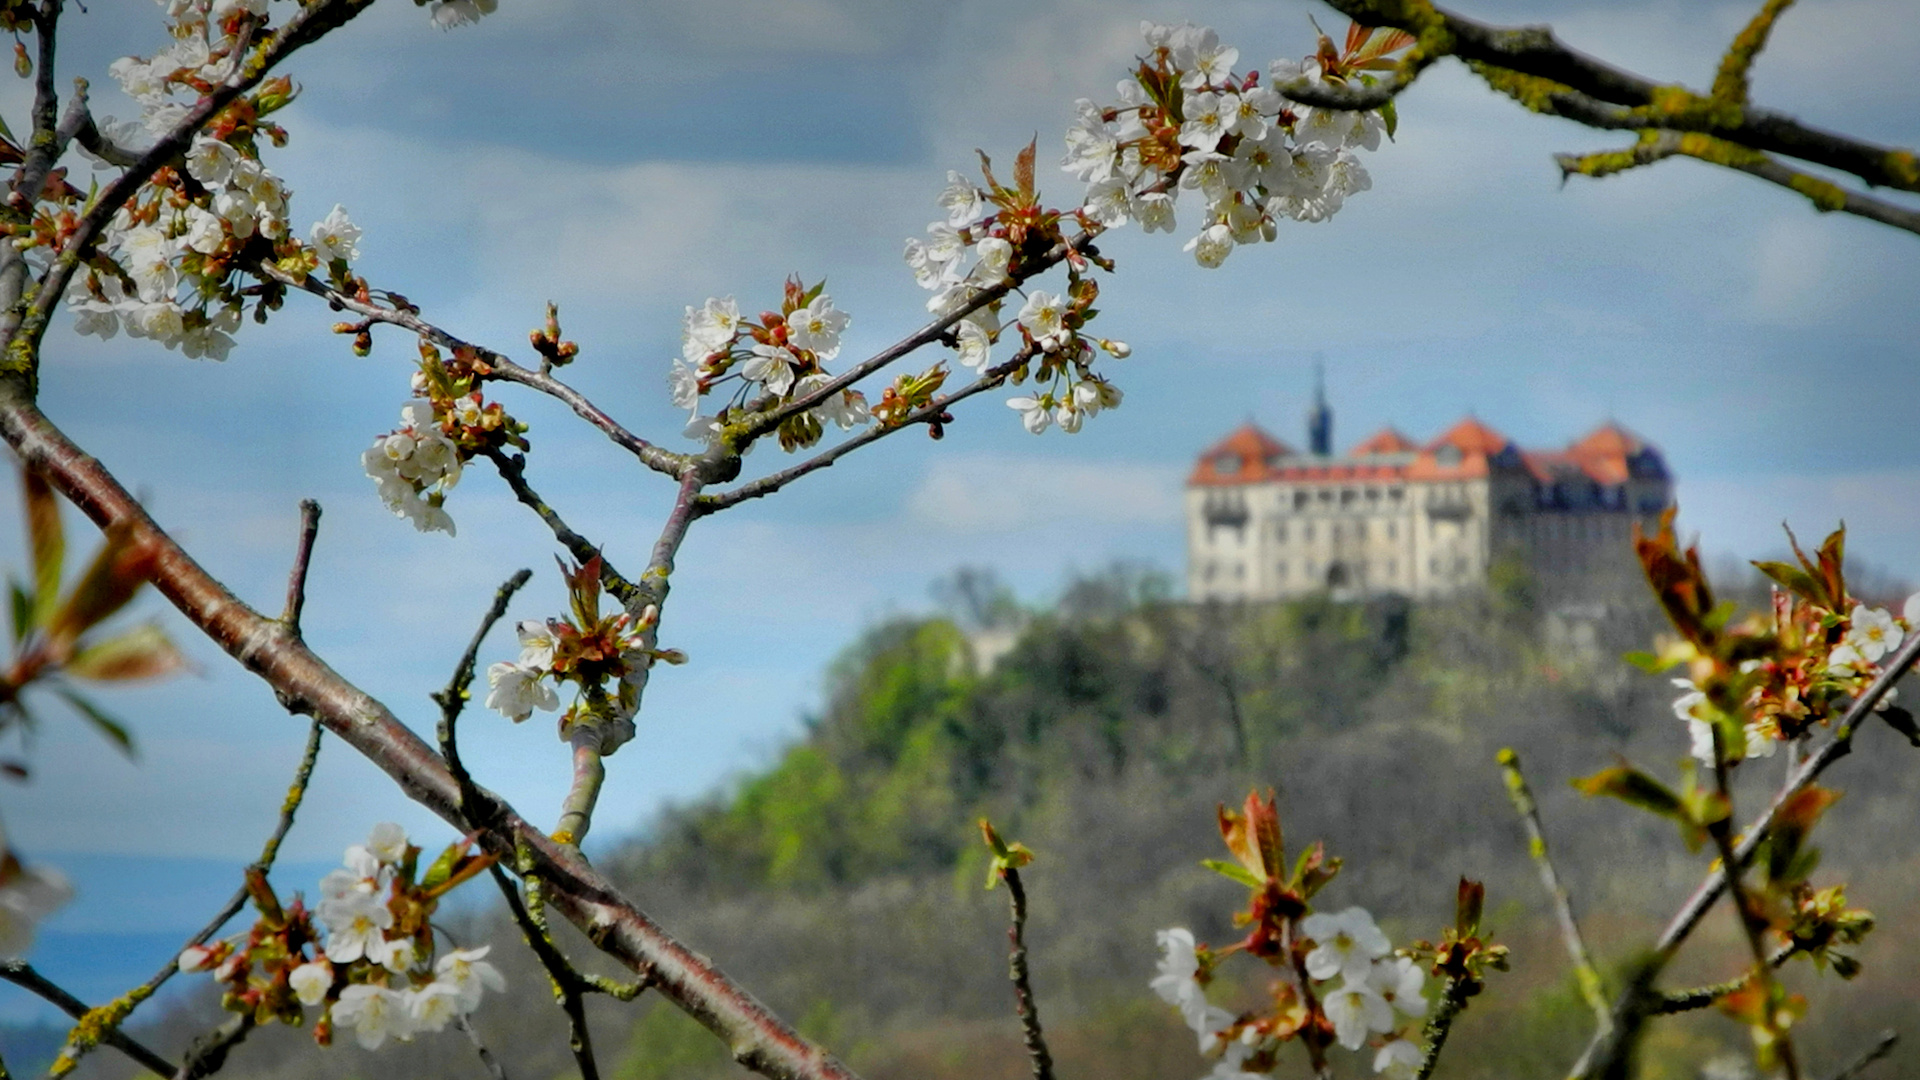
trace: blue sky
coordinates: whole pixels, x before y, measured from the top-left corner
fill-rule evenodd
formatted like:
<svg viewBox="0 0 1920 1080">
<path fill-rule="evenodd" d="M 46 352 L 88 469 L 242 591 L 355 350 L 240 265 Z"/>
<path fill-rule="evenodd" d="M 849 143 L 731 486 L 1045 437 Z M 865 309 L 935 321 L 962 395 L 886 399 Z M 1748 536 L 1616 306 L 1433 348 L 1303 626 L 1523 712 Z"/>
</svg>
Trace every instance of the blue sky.
<svg viewBox="0 0 1920 1080">
<path fill-rule="evenodd" d="M 637 740 L 612 760 L 598 827 L 609 837 L 770 757 L 817 700 L 822 667 L 863 625 L 926 605 L 928 582 L 962 564 L 993 566 L 1037 600 L 1075 571 L 1130 557 L 1181 566 L 1180 479 L 1197 451 L 1249 415 L 1298 443 L 1315 359 L 1324 359 L 1341 445 L 1388 423 L 1424 438 L 1470 410 L 1526 445 L 1559 446 L 1612 417 L 1661 445 L 1678 477 L 1683 516 L 1707 549 L 1757 556 L 1777 548 L 1781 520 L 1818 534 L 1845 516 L 1859 552 L 1892 573 L 1920 578 L 1920 240 L 1854 219 L 1818 215 L 1783 190 L 1687 161 L 1563 188 L 1548 155 L 1622 141 L 1523 113 L 1447 63 L 1402 99 L 1400 139 L 1368 159 L 1375 185 L 1336 217 L 1202 271 L 1166 235 L 1115 237 L 1100 327 L 1135 347 L 1115 372 L 1128 400 L 1075 436 L 1028 437 L 996 400 L 979 399 L 940 444 L 908 433 L 789 490 L 697 526 L 682 555 L 663 636 L 694 659 L 655 678 Z M 934 215 L 932 196 L 978 146 L 1006 160 L 1036 132 L 1049 162 L 1078 96 L 1108 97 L 1136 48 L 1139 18 L 1210 22 L 1252 62 L 1310 49 L 1309 15 L 1338 26 L 1329 9 L 1299 2 L 1125 5 L 1087 0 L 902 4 L 860 0 L 676 0 L 648 5 L 512 0 L 479 26 L 441 35 L 413 5 L 389 1 L 292 66 L 305 91 L 286 119 L 295 141 L 268 162 L 293 188 L 297 223 L 342 202 L 367 231 L 360 270 L 456 333 L 517 353 L 551 298 L 583 355 L 567 376 L 639 432 L 671 442 L 682 421 L 664 391 L 682 306 L 731 292 L 753 311 L 775 302 L 786 274 L 822 277 L 853 316 L 846 357 L 882 346 L 922 321 L 922 298 L 897 253 Z M 306 623 L 310 642 L 340 670 L 424 730 L 439 686 L 497 582 L 522 565 L 537 571 L 514 612 L 528 618 L 562 608 L 549 537 L 479 468 L 453 494 L 459 537 L 423 536 L 383 512 L 358 452 L 397 421 L 414 349 L 391 333 L 363 360 L 326 332 L 332 315 L 297 298 L 221 365 L 55 332 L 43 372 L 46 411 L 132 485 L 202 561 L 258 606 L 278 607 L 302 496 L 326 507 Z M 143 747 L 138 763 L 122 762 L 77 724 L 51 723 L 32 751 L 35 782 L 0 789 L 0 813 L 23 850 L 89 867 L 116 856 L 245 860 L 268 828 L 305 731 L 255 682 L 149 598 L 202 670 L 166 686 L 110 696 Z M 1893 77 L 1920 48 L 1920 15 L 1900 0 L 1811 0 L 1791 10 L 1754 77 L 1756 98 L 1814 121 L 1893 143 L 1920 144 L 1920 85 Z M 507 408 L 533 425 L 530 479 L 620 566 L 638 570 L 671 491 L 544 400 L 509 393 Z M 1657 77 L 1702 83 L 1749 4 L 1657 3 L 1464 4 L 1491 21 L 1552 19 L 1570 42 Z M 373 768 L 332 746 L 288 856 L 323 861 L 385 818 L 442 841 L 450 831 L 405 802 Z M 475 710 L 465 738 L 474 771 L 536 820 L 551 817 L 565 785 L 566 753 L 541 718 L 519 727 Z M 146 0 L 98 0 L 75 22 L 74 72 L 95 75 L 97 109 L 131 115 L 102 71 L 112 56 L 155 48 L 160 14 Z M 108 871 L 81 873 L 82 885 L 113 894 L 131 884 Z M 20 565 L 18 528 L 0 528 L 0 561 Z M 1042 191 L 1069 200 L 1071 178 L 1043 168 Z M 0 107 L 19 130 L 24 90 L 7 86 Z"/>
</svg>

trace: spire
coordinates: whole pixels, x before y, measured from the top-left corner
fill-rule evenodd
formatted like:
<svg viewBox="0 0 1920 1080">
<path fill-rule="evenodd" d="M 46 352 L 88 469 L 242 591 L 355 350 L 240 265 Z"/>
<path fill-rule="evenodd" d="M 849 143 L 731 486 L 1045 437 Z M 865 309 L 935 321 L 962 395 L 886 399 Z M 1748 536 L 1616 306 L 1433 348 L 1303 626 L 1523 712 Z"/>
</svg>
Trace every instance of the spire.
<svg viewBox="0 0 1920 1080">
<path fill-rule="evenodd" d="M 1324 381 L 1324 365 L 1316 360 L 1315 369 L 1316 377 L 1314 407 L 1308 412 L 1309 451 L 1316 456 L 1331 456 L 1332 438 L 1332 414 L 1326 400 Z"/>
</svg>

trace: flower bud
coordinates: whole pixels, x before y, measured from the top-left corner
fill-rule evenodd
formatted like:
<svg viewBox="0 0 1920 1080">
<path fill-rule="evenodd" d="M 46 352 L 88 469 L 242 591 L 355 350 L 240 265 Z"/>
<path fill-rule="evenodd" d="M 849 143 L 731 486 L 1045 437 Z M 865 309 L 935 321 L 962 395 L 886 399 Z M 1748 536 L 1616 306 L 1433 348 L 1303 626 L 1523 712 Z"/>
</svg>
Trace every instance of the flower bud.
<svg viewBox="0 0 1920 1080">
<path fill-rule="evenodd" d="M 1102 349 L 1118 359 L 1124 359 L 1131 355 L 1131 347 L 1123 341 L 1104 339 L 1099 339 L 1098 343 Z"/>
</svg>

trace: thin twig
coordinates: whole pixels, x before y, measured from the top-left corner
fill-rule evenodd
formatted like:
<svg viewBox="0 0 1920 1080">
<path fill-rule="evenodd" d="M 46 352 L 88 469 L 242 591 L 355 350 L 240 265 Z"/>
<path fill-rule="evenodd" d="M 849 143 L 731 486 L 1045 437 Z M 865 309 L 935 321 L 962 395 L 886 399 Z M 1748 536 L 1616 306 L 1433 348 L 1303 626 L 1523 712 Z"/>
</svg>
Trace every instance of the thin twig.
<svg viewBox="0 0 1920 1080">
<path fill-rule="evenodd" d="M 715 495 L 702 495 L 696 503 L 696 516 L 704 517 L 746 501 L 766 496 L 811 473 L 830 466 L 846 455 L 906 428 L 938 419 L 954 404 L 1004 383 L 1012 372 L 1032 359 L 1032 349 L 1024 349 L 1013 358 L 989 370 L 974 382 L 952 393 L 935 399 L 895 424 L 887 425 L 876 423 L 858 435 L 847 439 L 803 462 Z"/>
<path fill-rule="evenodd" d="M 1027 948 L 1023 937 L 1027 919 L 1027 900 L 1018 870 L 1010 867 L 1002 871 L 1002 878 L 1008 886 L 1010 896 L 1011 924 L 1009 928 L 1010 950 L 1010 977 L 1015 991 L 1016 1013 L 1021 1023 L 1025 1045 L 1031 1061 L 1034 1080 L 1053 1080 L 1053 1065 L 1051 1055 L 1046 1043 L 1037 1009 L 1037 1002 L 1031 986 Z"/>
<path fill-rule="evenodd" d="M 1726 750 L 1720 726 L 1714 725 L 1710 728 L 1713 742 L 1713 773 L 1717 792 L 1727 807 L 1728 815 L 1708 825 L 1707 831 L 1719 852 L 1722 875 L 1737 919 L 1750 948 L 1755 977 L 1770 1000 L 1774 984 L 1768 952 L 1763 936 L 1766 926 L 1765 918 L 1754 913 L 1743 883 L 1743 863 L 1736 857 L 1730 834 L 1733 806 L 1726 759 Z M 1788 1031 L 1775 1029 L 1770 1005 L 1766 1014 L 1768 1031 L 1776 1038 L 1775 1052 L 1788 1080 L 1799 1080 L 1800 1074 L 1796 1056 Z"/>
<path fill-rule="evenodd" d="M 305 602 L 306 582 L 321 514 L 321 506 L 314 499 L 303 499 L 300 504 L 301 514 L 301 528 L 297 544 L 294 563 L 289 576 L 286 603 L 282 618 L 289 631 L 297 637 L 301 635 L 301 617 Z"/>
<path fill-rule="evenodd" d="M 276 827 L 262 846 L 261 855 L 248 869 L 264 876 L 271 870 L 283 840 L 293 825 L 296 813 L 303 801 L 316 763 L 325 728 L 317 718 L 311 724 L 302 756 L 284 799 Z M 179 956 L 187 950 L 200 946 L 210 939 L 243 908 L 251 893 L 243 883 L 214 917 L 172 954 L 159 970 L 131 994 L 135 1006 L 151 998 L 154 993 L 179 971 Z"/>
<path fill-rule="evenodd" d="M 614 568 L 605 558 L 600 548 L 570 528 L 558 514 L 525 480 L 525 456 L 490 448 L 484 452 L 519 501 L 537 514 L 553 533 L 556 539 L 577 561 L 584 563 L 597 555 L 602 555 L 601 580 L 604 587 L 624 604 L 631 603 L 638 594 L 638 588 Z"/>
<path fill-rule="evenodd" d="M 1646 1010 L 1648 1015 L 1669 1015 L 1703 1008 L 1751 983 L 1757 970 L 1750 968 L 1737 977 L 1722 982 L 1680 991 L 1661 992 L 1654 995 Z M 1800 951 L 1798 945 L 1791 942 L 1776 949 L 1768 958 L 1768 966 L 1777 969 Z"/>
<path fill-rule="evenodd" d="M 1424 1042 L 1422 1062 L 1415 1075 L 1417 1080 L 1429 1080 L 1435 1068 L 1455 1020 L 1465 1007 L 1468 983 L 1464 980 L 1450 977 L 1445 984 L 1440 1000 L 1436 1004 L 1423 1032 Z"/>
<path fill-rule="evenodd" d="M 508 1080 L 507 1072 L 483 1042 L 467 1015 L 461 1014 L 455 1018 L 455 1025 L 467 1034 L 477 1054 L 493 1080 Z"/>
<path fill-rule="evenodd" d="M 1580 931 L 1567 892 L 1560 882 L 1549 852 L 1536 802 L 1522 772 L 1517 753 L 1508 747 L 1497 754 L 1510 800 L 1521 818 L 1528 835 L 1529 851 L 1543 886 L 1551 900 L 1565 946 L 1574 965 L 1581 993 L 1594 1013 L 1600 1032 L 1609 1030 L 1613 1022 L 1603 980 Z"/>
<path fill-rule="evenodd" d="M 1831 1080 L 1856 1080 L 1871 1064 L 1889 1054 L 1900 1037 L 1896 1031 L 1888 1029 L 1880 1035 L 1875 1045 L 1866 1051 L 1834 1075 Z"/>
<path fill-rule="evenodd" d="M 478 652 L 491 629 L 503 617 L 514 594 L 530 580 L 532 570 L 523 568 L 517 571 L 498 588 L 491 604 L 457 664 L 446 688 L 430 696 L 442 711 L 436 735 L 450 771 L 459 783 L 461 791 L 459 806 L 468 826 L 474 828 L 488 827 L 492 822 L 481 819 L 474 785 L 460 758 L 457 743 L 457 722 L 469 697 L 469 688 L 476 674 Z"/>
<path fill-rule="evenodd" d="M 42 975 L 24 960 L 0 961 L 0 979 L 21 987 L 50 1002 L 76 1021 L 84 1020 L 92 1011 L 87 1005 Z M 162 1076 L 172 1076 L 175 1067 L 159 1054 L 115 1028 L 101 1031 L 99 1038 L 148 1069 Z"/>
<path fill-rule="evenodd" d="M 653 444 L 625 428 L 573 388 L 547 374 L 520 365 L 501 354 L 462 339 L 420 317 L 410 308 L 386 307 L 346 294 L 312 275 L 297 277 L 267 261 L 247 265 L 248 272 L 324 299 L 333 308 L 349 311 L 371 321 L 403 328 L 425 340 L 450 351 L 470 353 L 487 366 L 484 378 L 518 383 L 560 400 L 579 416 L 653 470 L 679 479 L 688 469 L 692 459 Z"/>
</svg>

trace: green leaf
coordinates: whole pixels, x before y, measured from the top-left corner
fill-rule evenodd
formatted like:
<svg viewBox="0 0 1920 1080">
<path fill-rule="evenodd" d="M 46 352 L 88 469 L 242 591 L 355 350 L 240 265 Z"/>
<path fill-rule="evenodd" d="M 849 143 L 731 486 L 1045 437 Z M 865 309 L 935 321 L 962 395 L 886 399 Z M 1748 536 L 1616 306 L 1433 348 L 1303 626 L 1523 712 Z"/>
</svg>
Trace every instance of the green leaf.
<svg viewBox="0 0 1920 1080">
<path fill-rule="evenodd" d="M 159 678 L 187 667 L 186 659 L 157 625 L 146 624 L 103 641 L 86 646 L 63 667 L 70 676 L 99 681 L 126 681 Z"/>
<path fill-rule="evenodd" d="M 31 626 L 33 615 L 33 601 L 17 580 L 9 579 L 9 586 L 11 605 L 11 624 L 13 640 L 17 643 L 25 637 Z"/>
<path fill-rule="evenodd" d="M 1390 99 L 1379 108 L 1385 127 L 1385 131 L 1390 141 L 1394 139 L 1397 129 L 1397 108 L 1394 100 Z"/>
<path fill-rule="evenodd" d="M 129 758 L 136 758 L 137 754 L 131 735 L 124 725 L 76 693 L 66 688 L 56 688 L 56 692 L 97 728 Z"/>
<path fill-rule="evenodd" d="M 1658 674 L 1670 665 L 1655 653 L 1644 651 L 1634 651 L 1625 654 L 1622 658 L 1625 662 L 1650 673 Z"/>
<path fill-rule="evenodd" d="M 427 870 L 420 882 L 421 889 L 431 890 L 445 883 L 452 875 L 467 845 L 464 841 L 457 841 L 448 846 Z"/>
<path fill-rule="evenodd" d="M 1801 568 L 1780 562 L 1756 561 L 1751 564 L 1775 582 L 1803 599 L 1816 602 L 1821 599 L 1820 590 L 1810 575 Z"/>
<path fill-rule="evenodd" d="M 1252 888 L 1261 888 L 1265 884 L 1251 872 L 1237 863 L 1224 860 L 1207 859 L 1201 861 L 1201 865 L 1229 879 Z"/>
<path fill-rule="evenodd" d="M 1573 780 L 1571 785 L 1588 797 L 1603 795 L 1616 798 L 1655 814 L 1685 822 L 1691 821 L 1680 797 L 1664 784 L 1637 767 L 1623 763 L 1586 777 Z"/>
</svg>

